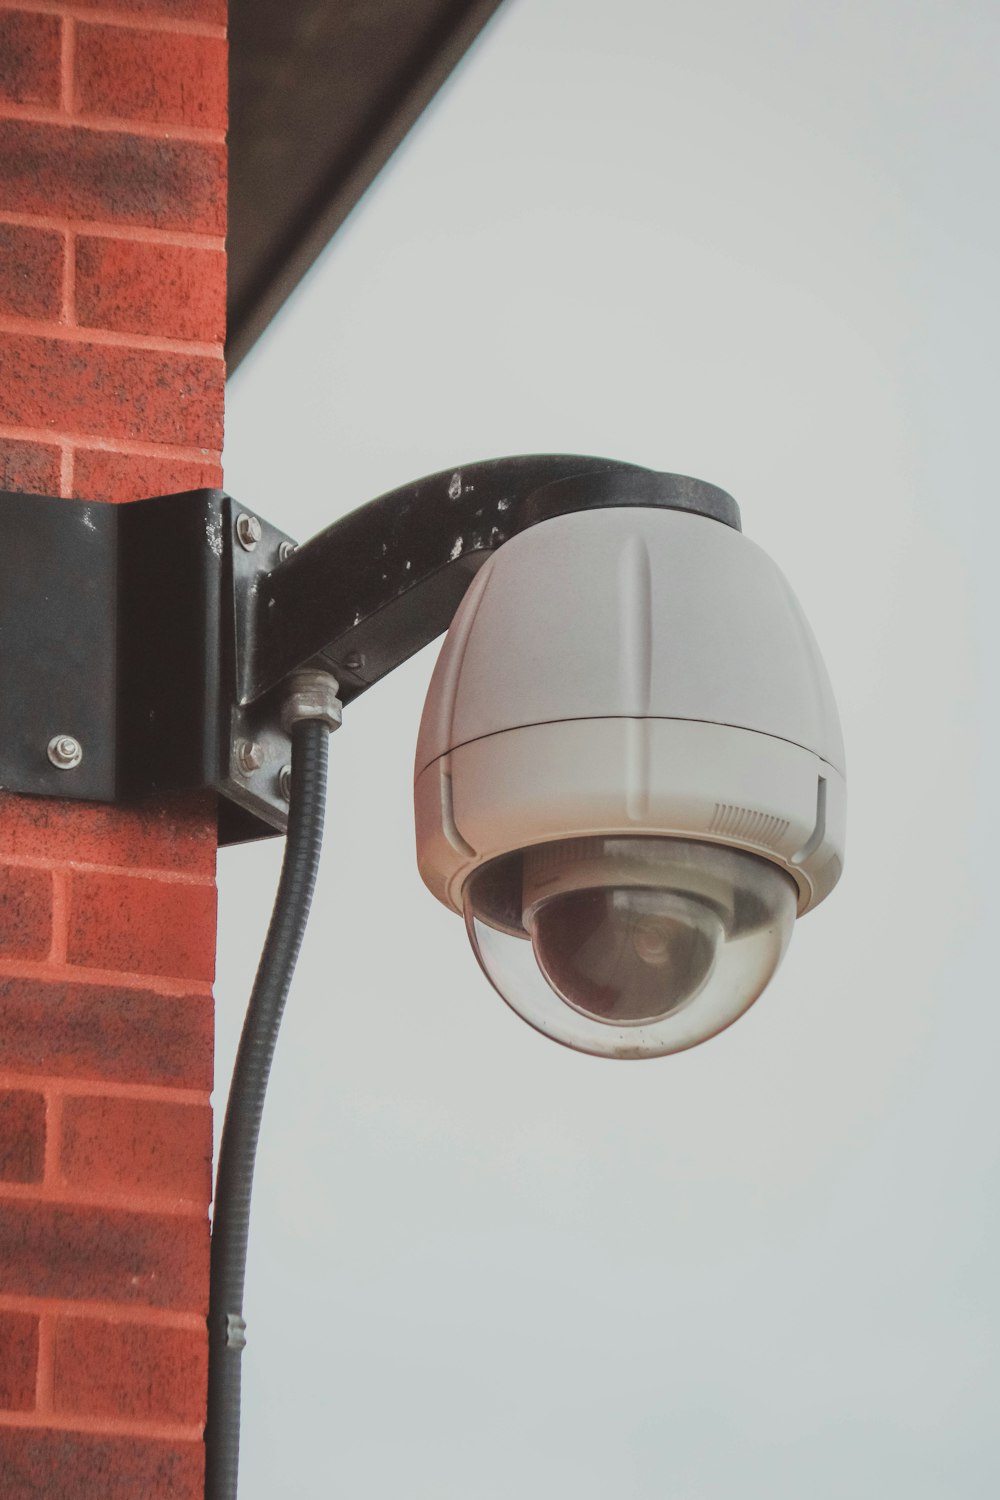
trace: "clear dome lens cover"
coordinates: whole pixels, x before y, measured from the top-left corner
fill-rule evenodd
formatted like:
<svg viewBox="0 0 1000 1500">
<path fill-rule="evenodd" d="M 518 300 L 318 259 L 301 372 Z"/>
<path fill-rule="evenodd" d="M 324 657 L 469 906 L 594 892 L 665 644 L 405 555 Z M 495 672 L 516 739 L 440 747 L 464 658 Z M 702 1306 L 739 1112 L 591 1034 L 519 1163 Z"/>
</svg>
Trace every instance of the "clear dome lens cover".
<svg viewBox="0 0 1000 1500">
<path fill-rule="evenodd" d="M 484 972 L 507 1003 L 533 1026 L 565 1045 L 588 1053 L 625 1058 L 659 1055 L 688 1048 L 726 1028 L 753 1003 L 775 972 L 789 940 L 797 909 L 797 887 L 788 874 L 760 856 L 723 846 L 680 839 L 627 837 L 568 840 L 505 856 L 479 868 L 465 885 L 464 904 L 469 936 Z"/>
</svg>

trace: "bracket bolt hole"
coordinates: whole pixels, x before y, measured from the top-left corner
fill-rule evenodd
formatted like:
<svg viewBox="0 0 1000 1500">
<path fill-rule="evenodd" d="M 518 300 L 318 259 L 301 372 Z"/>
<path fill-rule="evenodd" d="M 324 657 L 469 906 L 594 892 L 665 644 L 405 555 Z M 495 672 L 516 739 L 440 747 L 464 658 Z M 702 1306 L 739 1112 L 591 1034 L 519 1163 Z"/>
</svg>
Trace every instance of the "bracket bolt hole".
<svg viewBox="0 0 1000 1500">
<path fill-rule="evenodd" d="M 278 782 L 280 794 L 285 801 L 289 801 L 291 793 L 291 784 L 292 770 L 290 764 L 286 764 L 281 769 L 279 773 Z"/>
</svg>

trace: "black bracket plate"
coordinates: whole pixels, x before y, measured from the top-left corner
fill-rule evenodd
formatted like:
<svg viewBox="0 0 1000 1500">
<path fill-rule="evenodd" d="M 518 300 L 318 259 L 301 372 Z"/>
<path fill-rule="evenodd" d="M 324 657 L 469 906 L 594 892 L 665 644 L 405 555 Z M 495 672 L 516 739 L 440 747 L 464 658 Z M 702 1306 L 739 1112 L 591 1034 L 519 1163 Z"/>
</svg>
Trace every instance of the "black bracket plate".
<svg viewBox="0 0 1000 1500">
<path fill-rule="evenodd" d="M 285 535 L 262 520 L 257 545 L 247 551 L 235 537 L 239 508 L 224 491 L 206 489 L 116 506 L 0 492 L 0 788 L 21 793 L 104 802 L 135 802 L 157 794 L 211 787 L 219 793 L 219 842 L 237 842 L 284 831 L 288 816 L 279 773 L 291 756 L 273 699 L 242 706 L 236 694 L 237 618 L 245 617 L 261 574 L 276 565 Z M 76 738 L 84 752 L 78 766 L 60 770 L 47 756 L 49 741 L 62 733 Z M 256 745 L 261 764 L 254 770 L 240 763 L 243 741 Z"/>
</svg>

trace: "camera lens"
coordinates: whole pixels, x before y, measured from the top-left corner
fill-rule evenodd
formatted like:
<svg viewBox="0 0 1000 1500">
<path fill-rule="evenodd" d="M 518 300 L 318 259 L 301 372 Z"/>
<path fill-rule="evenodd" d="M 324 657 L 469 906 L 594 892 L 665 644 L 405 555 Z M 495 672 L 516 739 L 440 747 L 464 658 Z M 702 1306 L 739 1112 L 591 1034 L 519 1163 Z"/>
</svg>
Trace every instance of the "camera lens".
<svg viewBox="0 0 1000 1500">
<path fill-rule="evenodd" d="M 647 888 L 616 888 L 572 891 L 540 902 L 529 916 L 530 935 L 537 964 L 550 985 L 567 1004 L 598 1021 L 632 1026 L 657 1020 L 679 1009 L 699 992 L 710 974 L 724 933 L 719 915 L 706 905 L 670 892 Z"/>
</svg>

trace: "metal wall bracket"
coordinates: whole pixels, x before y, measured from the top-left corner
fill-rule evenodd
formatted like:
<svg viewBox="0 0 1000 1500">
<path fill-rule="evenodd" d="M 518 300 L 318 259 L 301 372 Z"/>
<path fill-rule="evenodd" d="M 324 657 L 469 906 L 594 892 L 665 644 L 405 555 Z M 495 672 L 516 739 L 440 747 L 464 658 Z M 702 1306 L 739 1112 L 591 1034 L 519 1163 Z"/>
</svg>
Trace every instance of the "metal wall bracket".
<svg viewBox="0 0 1000 1500">
<path fill-rule="evenodd" d="M 21 793 L 104 802 L 136 802 L 156 794 L 210 788 L 219 792 L 219 842 L 237 842 L 284 831 L 288 820 L 279 774 L 291 755 L 274 694 L 248 706 L 236 701 L 237 619 L 245 615 L 262 573 L 276 565 L 287 536 L 261 520 L 259 540 L 248 551 L 235 536 L 240 507 L 220 490 L 201 490 L 114 506 L 23 494 L 0 493 L 0 788 Z M 71 736 L 83 751 L 78 763 L 64 768 L 50 760 L 48 745 L 57 736 Z"/>
</svg>

